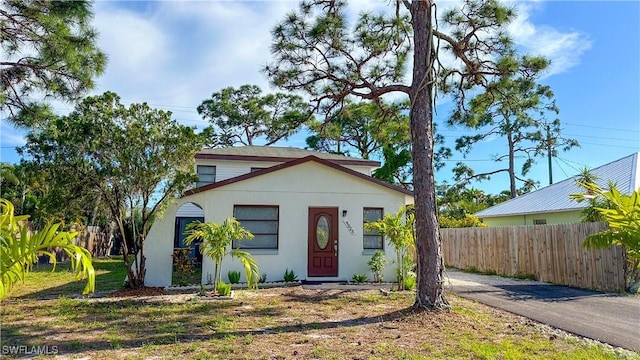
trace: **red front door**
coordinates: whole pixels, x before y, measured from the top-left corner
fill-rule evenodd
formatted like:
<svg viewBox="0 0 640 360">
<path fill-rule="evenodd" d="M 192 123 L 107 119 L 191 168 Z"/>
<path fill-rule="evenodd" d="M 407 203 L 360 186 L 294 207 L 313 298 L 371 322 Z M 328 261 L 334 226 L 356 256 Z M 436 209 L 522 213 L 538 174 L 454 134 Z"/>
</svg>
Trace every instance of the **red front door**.
<svg viewBox="0 0 640 360">
<path fill-rule="evenodd" d="M 338 208 L 309 208 L 308 221 L 308 277 L 338 276 Z"/>
</svg>

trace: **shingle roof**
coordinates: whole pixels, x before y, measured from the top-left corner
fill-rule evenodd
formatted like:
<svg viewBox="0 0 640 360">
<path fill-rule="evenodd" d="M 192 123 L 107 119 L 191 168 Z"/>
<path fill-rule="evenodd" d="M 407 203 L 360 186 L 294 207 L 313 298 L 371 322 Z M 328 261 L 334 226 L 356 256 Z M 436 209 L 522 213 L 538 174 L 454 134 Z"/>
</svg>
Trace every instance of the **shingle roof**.
<svg viewBox="0 0 640 360">
<path fill-rule="evenodd" d="M 339 154 L 326 153 L 304 149 L 289 147 L 261 146 L 240 146 L 238 147 L 229 147 L 209 149 L 204 149 L 196 154 L 196 159 L 222 159 L 237 160 L 260 161 L 288 161 L 309 156 L 313 156 L 341 164 L 364 165 L 377 167 L 380 166 L 380 162 L 341 155 Z"/>
<path fill-rule="evenodd" d="M 302 164 L 308 162 L 314 162 L 328 167 L 363 180 L 410 196 L 414 196 L 412 191 L 392 184 L 387 182 L 361 173 L 345 167 L 338 165 L 333 161 L 322 159 L 311 155 L 302 158 L 298 158 L 278 165 L 256 171 L 210 184 L 197 188 L 189 190 L 183 193 L 182 197 L 205 191 L 222 187 L 275 172 Z"/>
<path fill-rule="evenodd" d="M 577 210 L 587 207 L 586 203 L 579 203 L 569 198 L 570 194 L 579 193 L 585 191 L 576 184 L 577 176 L 570 178 L 518 197 L 476 213 L 475 215 L 481 218 L 529 214 Z M 610 181 L 617 184 L 617 189 L 623 193 L 629 194 L 640 187 L 640 153 L 635 153 L 628 156 L 590 170 L 598 179 L 597 184 L 604 189 Z"/>
</svg>

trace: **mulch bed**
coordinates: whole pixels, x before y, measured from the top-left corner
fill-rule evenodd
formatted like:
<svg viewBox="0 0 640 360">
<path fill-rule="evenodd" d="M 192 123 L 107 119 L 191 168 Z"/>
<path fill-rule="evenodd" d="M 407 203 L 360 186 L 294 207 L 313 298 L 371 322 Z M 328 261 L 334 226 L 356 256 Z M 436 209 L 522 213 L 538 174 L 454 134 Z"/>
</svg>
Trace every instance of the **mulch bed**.
<svg viewBox="0 0 640 360">
<path fill-rule="evenodd" d="M 116 291 L 109 294 L 108 297 L 139 297 L 148 296 L 167 295 L 168 293 L 165 288 L 159 287 L 143 287 L 136 289 L 121 289 Z"/>
</svg>

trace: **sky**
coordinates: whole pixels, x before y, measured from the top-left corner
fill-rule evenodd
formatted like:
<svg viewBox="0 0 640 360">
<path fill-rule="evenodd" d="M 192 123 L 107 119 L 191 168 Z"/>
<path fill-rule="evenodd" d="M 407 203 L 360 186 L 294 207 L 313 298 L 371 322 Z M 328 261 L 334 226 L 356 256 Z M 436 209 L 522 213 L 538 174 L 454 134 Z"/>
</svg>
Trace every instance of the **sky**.
<svg viewBox="0 0 640 360">
<path fill-rule="evenodd" d="M 94 25 L 100 34 L 99 46 L 109 57 L 107 68 L 91 94 L 100 94 L 106 91 L 117 92 L 125 104 L 145 102 L 156 108 L 172 111 L 174 118 L 185 124 L 202 128 L 208 124 L 196 113 L 196 107 L 213 93 L 230 86 L 238 87 L 244 84 L 256 84 L 266 92 L 280 91 L 269 86 L 268 80 L 260 71 L 270 60 L 271 29 L 289 12 L 296 9 L 298 1 L 96 1 L 94 5 Z M 593 168 L 640 151 L 640 1 L 512 1 L 518 12 L 518 17 L 509 27 L 509 32 L 521 52 L 548 57 L 553 63 L 540 82 L 552 87 L 560 113 L 564 136 L 579 140 L 581 147 L 558 155 L 553 164 L 553 177 L 556 182 L 576 174 L 584 167 Z M 436 181 L 451 181 L 451 167 L 459 160 L 465 161 L 478 172 L 496 169 L 495 155 L 505 153 L 506 141 L 496 138 L 479 145 L 465 157 L 457 152 L 436 175 Z M 1 161 L 19 162 L 14 148 L 24 143 L 23 132 L 2 121 L 0 131 Z M 350 2 L 349 14 L 353 16 L 364 10 L 392 11 L 389 0 L 363 0 Z M 491 181 L 473 184 L 489 193 L 496 193 L 508 188 L 508 178 L 505 174 L 494 176 Z M 548 175 L 546 160 L 540 158 L 528 176 L 546 186 Z M 439 125 L 439 130 L 451 146 L 459 135 L 470 134 L 466 128 Z M 451 103 L 444 97 L 436 108 L 435 122 L 444 124 L 451 110 Z M 304 147 L 306 134 L 301 133 L 276 145 Z M 73 105 L 55 102 L 52 107 L 62 115 L 73 110 Z M 459 2 L 438 2 L 440 10 Z"/>
</svg>

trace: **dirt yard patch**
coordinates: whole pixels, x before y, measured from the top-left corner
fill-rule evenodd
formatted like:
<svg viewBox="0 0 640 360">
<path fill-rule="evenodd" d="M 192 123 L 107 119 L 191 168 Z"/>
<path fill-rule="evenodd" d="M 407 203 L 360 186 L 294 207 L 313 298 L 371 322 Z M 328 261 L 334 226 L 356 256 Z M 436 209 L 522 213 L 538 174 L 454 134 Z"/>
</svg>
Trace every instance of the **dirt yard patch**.
<svg viewBox="0 0 640 360">
<path fill-rule="evenodd" d="M 435 313 L 415 312 L 410 309 L 414 295 L 409 292 L 384 296 L 377 290 L 359 291 L 319 289 L 309 290 L 298 287 L 249 291 L 236 290 L 232 301 L 203 301 L 192 295 L 142 294 L 138 297 L 89 299 L 61 299 L 51 300 L 9 299 L 2 307 L 2 346 L 55 346 L 58 355 L 67 358 L 112 359 L 116 358 L 153 359 L 171 358 L 196 359 L 440 359 L 458 358 L 563 359 L 586 358 L 593 359 L 640 358 L 637 354 L 622 351 L 567 335 L 523 318 L 448 294 L 453 311 Z"/>
</svg>

